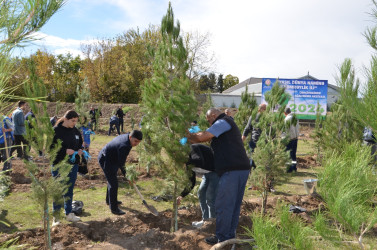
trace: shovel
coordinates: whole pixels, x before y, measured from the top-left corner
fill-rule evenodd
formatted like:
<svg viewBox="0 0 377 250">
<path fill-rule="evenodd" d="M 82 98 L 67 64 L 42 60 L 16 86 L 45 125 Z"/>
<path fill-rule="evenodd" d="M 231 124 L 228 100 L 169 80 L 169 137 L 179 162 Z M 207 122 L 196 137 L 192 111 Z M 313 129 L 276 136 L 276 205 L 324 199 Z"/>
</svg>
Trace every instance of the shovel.
<svg viewBox="0 0 377 250">
<path fill-rule="evenodd" d="M 138 189 L 135 183 L 132 183 L 133 186 L 136 191 L 141 199 L 143 204 L 153 215 L 158 216 L 159 213 L 158 212 L 155 207 L 152 206 L 147 204 L 147 203 L 144 199 L 142 195 Z"/>
</svg>

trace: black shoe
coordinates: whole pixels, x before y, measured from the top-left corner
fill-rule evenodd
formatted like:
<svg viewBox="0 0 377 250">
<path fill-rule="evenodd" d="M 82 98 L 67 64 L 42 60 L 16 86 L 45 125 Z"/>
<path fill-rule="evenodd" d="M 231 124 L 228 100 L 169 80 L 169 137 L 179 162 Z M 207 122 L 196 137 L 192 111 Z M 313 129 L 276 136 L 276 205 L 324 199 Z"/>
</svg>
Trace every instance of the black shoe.
<svg viewBox="0 0 377 250">
<path fill-rule="evenodd" d="M 125 212 L 118 208 L 119 209 L 113 210 L 111 210 L 112 213 L 116 215 L 124 215 L 125 213 Z"/>
<path fill-rule="evenodd" d="M 205 238 L 205 241 L 207 244 L 214 245 L 218 243 L 218 239 L 215 235 L 207 238 Z"/>
<path fill-rule="evenodd" d="M 121 201 L 117 201 L 117 205 L 121 205 L 123 203 Z M 106 204 L 109 205 L 109 203 L 110 202 L 106 201 Z"/>
</svg>

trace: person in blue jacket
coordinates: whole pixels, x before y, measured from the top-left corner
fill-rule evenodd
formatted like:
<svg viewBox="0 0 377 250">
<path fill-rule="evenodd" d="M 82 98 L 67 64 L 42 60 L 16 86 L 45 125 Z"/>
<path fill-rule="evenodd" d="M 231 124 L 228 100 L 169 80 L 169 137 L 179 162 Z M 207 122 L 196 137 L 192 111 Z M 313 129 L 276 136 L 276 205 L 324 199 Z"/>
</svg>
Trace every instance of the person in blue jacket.
<svg viewBox="0 0 377 250">
<path fill-rule="evenodd" d="M 3 167 L 3 171 L 11 169 L 11 166 L 10 159 L 7 158 L 11 156 L 10 154 L 11 150 L 10 146 L 11 147 L 12 146 L 14 138 L 13 139 L 13 134 L 14 126 L 10 118 L 6 116 L 4 116 L 2 121 L 0 124 L 0 133 L 1 131 L 0 138 L 1 158 L 4 163 Z M 5 144 L 5 140 L 6 140 L 7 144 Z M 5 134 L 5 138 L 4 137 Z"/>
<path fill-rule="evenodd" d="M 106 145 L 100 152 L 98 156 L 98 160 L 99 164 L 104 172 L 107 182 L 106 202 L 110 207 L 112 213 L 118 215 L 126 214 L 117 206 L 122 203 L 117 199 L 118 187 L 118 182 L 117 177 L 118 169 L 120 169 L 125 178 L 126 173 L 125 169 L 125 165 L 127 157 L 131 149 L 136 146 L 141 142 L 142 138 L 142 132 L 138 130 L 133 130 L 131 133 L 123 134 L 116 137 Z"/>
</svg>

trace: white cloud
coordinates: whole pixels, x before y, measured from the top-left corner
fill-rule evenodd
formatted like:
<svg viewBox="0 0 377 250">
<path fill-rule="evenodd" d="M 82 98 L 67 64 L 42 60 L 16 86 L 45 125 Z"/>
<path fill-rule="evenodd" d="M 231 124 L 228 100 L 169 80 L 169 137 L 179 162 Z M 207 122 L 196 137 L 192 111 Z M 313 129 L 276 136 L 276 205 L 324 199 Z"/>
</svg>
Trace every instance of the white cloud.
<svg viewBox="0 0 377 250">
<path fill-rule="evenodd" d="M 353 59 L 357 67 L 357 71 L 361 73 L 361 66 L 368 63 L 371 52 L 364 39 L 362 34 L 371 19 L 367 14 L 371 9 L 371 0 L 350 1 L 338 0 L 284 0 L 247 1 L 241 0 L 171 0 L 175 16 L 181 22 L 181 26 L 184 31 L 198 31 L 202 33 L 209 31 L 212 35 L 211 48 L 215 53 L 218 60 L 217 73 L 231 74 L 239 77 L 241 81 L 251 76 L 264 77 L 279 77 L 292 78 L 304 75 L 309 71 L 314 76 L 321 79 L 326 79 L 333 83 L 337 70 L 336 66 L 348 57 Z M 124 14 L 112 16 L 111 12 L 106 20 L 100 20 L 103 26 L 114 31 L 114 36 L 128 29 L 138 27 L 142 30 L 150 24 L 160 24 L 163 15 L 165 15 L 169 0 L 72 0 L 77 16 L 83 15 L 88 16 L 88 11 L 97 8 L 112 6 Z M 63 39 L 59 37 L 47 35 L 41 44 L 53 47 L 55 51 L 70 48 L 78 50 L 81 43 L 93 43 L 95 39 L 80 40 L 70 39 Z M 92 34 L 93 38 L 103 33 L 101 29 L 97 34 Z M 69 38 L 69 33 L 64 35 Z"/>
</svg>

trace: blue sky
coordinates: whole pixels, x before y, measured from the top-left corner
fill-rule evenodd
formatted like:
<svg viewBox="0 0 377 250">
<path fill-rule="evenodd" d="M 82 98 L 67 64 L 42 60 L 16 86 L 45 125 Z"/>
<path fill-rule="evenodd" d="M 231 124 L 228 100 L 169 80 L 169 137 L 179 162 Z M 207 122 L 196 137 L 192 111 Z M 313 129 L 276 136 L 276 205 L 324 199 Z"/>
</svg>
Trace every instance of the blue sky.
<svg viewBox="0 0 377 250">
<path fill-rule="evenodd" d="M 363 76 L 362 65 L 368 65 L 371 51 L 362 34 L 368 26 L 372 25 L 372 18 L 367 13 L 372 10 L 371 0 L 251 0 L 171 0 L 175 17 L 180 20 L 182 29 L 187 32 L 194 31 L 211 34 L 211 43 L 210 52 L 214 52 L 217 59 L 213 69 L 216 73 L 236 75 L 242 81 L 249 77 L 294 78 L 305 75 L 309 71 L 311 75 L 334 84 L 338 66 L 347 57 L 354 60 L 359 78 Z M 150 24 L 158 25 L 168 6 L 168 0 L 68 0 L 66 4 L 43 28 L 38 35 L 44 38 L 21 53 L 26 56 L 40 48 L 56 54 L 70 52 L 75 55 L 80 54 L 80 44 L 92 43 L 97 39 L 113 37 L 129 29 L 139 27 L 142 32 Z"/>
</svg>

